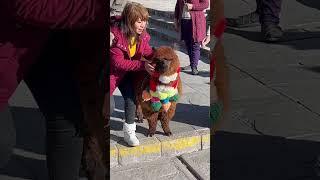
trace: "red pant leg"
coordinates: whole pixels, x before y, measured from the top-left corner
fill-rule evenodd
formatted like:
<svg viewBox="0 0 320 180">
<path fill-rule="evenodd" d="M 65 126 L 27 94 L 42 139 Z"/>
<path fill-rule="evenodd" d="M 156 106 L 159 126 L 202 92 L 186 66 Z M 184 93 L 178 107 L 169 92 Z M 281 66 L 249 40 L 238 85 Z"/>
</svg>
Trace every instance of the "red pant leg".
<svg viewBox="0 0 320 180">
<path fill-rule="evenodd" d="M 0 112 L 7 104 L 9 99 L 14 92 L 18 85 L 19 81 L 18 74 L 19 64 L 17 56 L 17 50 L 12 43 L 4 43 L 4 44 L 0 44 Z"/>
<path fill-rule="evenodd" d="M 215 56 L 212 56 L 210 62 L 210 79 L 211 81 L 214 77 L 215 68 L 216 58 Z"/>
</svg>

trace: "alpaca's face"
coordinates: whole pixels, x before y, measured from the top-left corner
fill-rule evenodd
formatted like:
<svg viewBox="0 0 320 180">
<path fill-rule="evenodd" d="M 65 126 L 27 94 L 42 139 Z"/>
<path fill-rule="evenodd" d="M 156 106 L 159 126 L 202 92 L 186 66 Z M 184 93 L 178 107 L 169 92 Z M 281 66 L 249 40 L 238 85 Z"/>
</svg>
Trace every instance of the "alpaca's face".
<svg viewBox="0 0 320 180">
<path fill-rule="evenodd" d="M 155 58 L 153 62 L 155 63 L 155 71 L 160 74 L 162 74 L 168 71 L 170 68 L 171 61 L 164 58 L 164 59 Z"/>
<path fill-rule="evenodd" d="M 163 46 L 156 49 L 154 56 L 152 60 L 152 63 L 155 67 L 155 71 L 161 75 L 170 75 L 176 73 L 176 72 L 180 65 L 178 57 L 172 48 Z"/>
</svg>

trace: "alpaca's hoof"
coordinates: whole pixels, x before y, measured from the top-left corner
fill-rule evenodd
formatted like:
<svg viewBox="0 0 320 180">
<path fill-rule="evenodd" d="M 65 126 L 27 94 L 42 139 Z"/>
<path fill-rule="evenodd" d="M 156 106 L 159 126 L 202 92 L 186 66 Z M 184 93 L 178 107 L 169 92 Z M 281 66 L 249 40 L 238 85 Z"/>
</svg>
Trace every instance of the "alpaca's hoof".
<svg viewBox="0 0 320 180">
<path fill-rule="evenodd" d="M 138 123 L 143 123 L 144 122 L 143 118 L 139 118 L 135 121 Z"/>
<path fill-rule="evenodd" d="M 168 136 L 172 136 L 172 132 L 168 131 L 170 132 L 165 132 L 165 135 Z"/>
<path fill-rule="evenodd" d="M 147 135 L 147 137 L 153 137 L 155 133 L 150 133 L 150 131 Z"/>
</svg>

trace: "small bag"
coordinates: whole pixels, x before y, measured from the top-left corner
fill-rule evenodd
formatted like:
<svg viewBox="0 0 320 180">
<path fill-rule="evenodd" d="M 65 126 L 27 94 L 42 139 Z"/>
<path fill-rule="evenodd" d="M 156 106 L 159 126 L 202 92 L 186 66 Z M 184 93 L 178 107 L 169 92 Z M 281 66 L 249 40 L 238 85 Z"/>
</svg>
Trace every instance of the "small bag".
<svg viewBox="0 0 320 180">
<path fill-rule="evenodd" d="M 191 19 L 191 15 L 189 9 L 188 11 L 188 7 L 185 0 L 184 1 L 184 5 L 182 13 L 182 19 Z"/>
</svg>

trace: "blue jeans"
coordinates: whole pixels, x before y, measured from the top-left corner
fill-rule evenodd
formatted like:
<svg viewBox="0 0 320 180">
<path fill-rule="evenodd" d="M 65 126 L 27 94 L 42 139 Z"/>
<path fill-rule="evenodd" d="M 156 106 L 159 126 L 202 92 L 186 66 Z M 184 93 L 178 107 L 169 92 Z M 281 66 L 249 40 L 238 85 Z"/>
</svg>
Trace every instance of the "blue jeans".
<svg viewBox="0 0 320 180">
<path fill-rule="evenodd" d="M 118 87 L 121 93 L 124 100 L 125 121 L 125 123 L 131 124 L 135 122 L 136 112 L 136 104 L 134 88 L 132 79 L 132 74 L 130 73 L 128 73 L 122 80 L 119 85 Z M 110 113 L 111 115 L 113 111 L 115 106 L 114 96 L 111 96 L 110 101 Z"/>
</svg>

